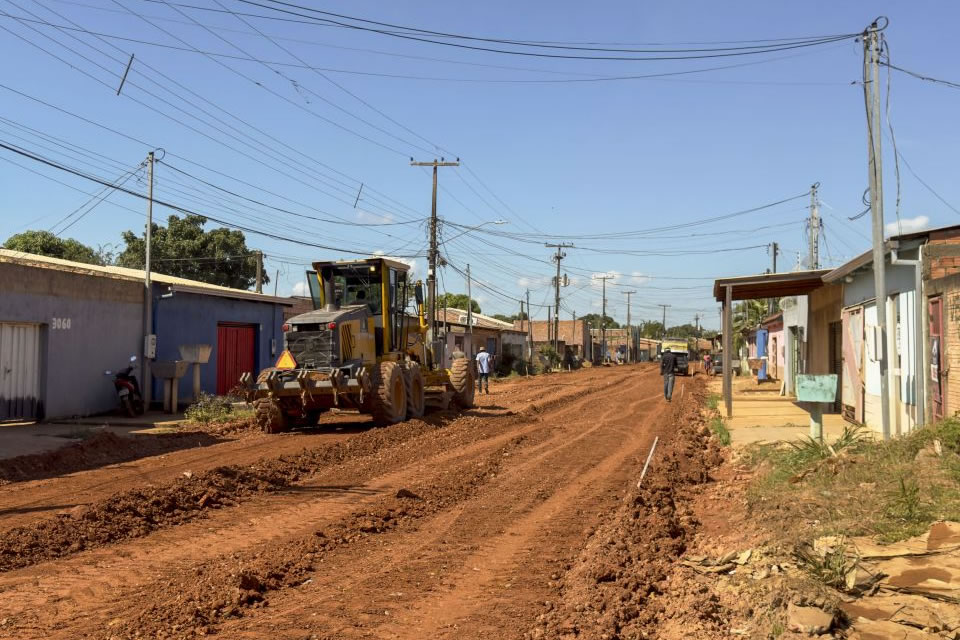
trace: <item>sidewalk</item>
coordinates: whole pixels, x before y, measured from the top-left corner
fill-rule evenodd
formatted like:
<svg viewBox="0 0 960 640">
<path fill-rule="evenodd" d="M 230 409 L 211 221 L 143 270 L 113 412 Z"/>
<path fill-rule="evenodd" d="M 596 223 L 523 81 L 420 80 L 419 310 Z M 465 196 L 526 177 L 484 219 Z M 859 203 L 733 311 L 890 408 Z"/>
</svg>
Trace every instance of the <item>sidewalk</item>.
<svg viewBox="0 0 960 640">
<path fill-rule="evenodd" d="M 144 415 L 133 418 L 116 415 L 106 415 L 38 423 L 28 422 L 0 423 L 0 459 L 41 453 L 57 449 L 87 438 L 98 432 L 109 432 L 122 436 L 162 433 L 183 423 L 183 414 L 168 414 L 160 412 L 149 412 Z"/>
<path fill-rule="evenodd" d="M 779 383 L 763 383 L 759 385 L 752 378 L 735 378 L 733 393 L 733 417 L 725 418 L 722 398 L 718 407 L 724 417 L 724 423 L 731 435 L 731 442 L 735 447 L 756 443 L 796 440 L 810 435 L 810 414 L 791 397 L 779 395 Z M 840 414 L 823 414 L 823 435 L 828 440 L 835 440 L 849 424 Z M 722 379 L 716 378 L 709 383 L 708 388 L 711 393 L 722 394 Z"/>
</svg>

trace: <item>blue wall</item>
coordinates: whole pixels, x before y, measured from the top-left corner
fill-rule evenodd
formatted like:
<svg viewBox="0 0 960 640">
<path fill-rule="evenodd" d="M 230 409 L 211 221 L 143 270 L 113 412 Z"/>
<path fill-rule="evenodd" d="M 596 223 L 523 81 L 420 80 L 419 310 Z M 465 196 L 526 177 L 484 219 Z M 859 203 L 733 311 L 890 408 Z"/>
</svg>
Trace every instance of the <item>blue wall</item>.
<svg viewBox="0 0 960 640">
<path fill-rule="evenodd" d="M 211 344 L 212 350 L 208 363 L 201 366 L 201 387 L 206 393 L 215 394 L 217 390 L 217 323 L 236 323 L 252 325 L 256 328 L 255 349 L 255 375 L 263 368 L 272 364 L 283 347 L 283 306 L 275 303 L 178 292 L 170 298 L 159 298 L 160 294 L 166 292 L 167 286 L 155 287 L 154 320 L 157 337 L 157 360 L 180 360 L 179 344 Z M 181 379 L 178 394 L 182 405 L 192 398 L 192 369 Z M 163 389 L 160 381 L 154 380 L 153 400 L 159 402 L 163 400 Z M 271 340 L 276 340 L 276 356 L 271 351 Z"/>
</svg>

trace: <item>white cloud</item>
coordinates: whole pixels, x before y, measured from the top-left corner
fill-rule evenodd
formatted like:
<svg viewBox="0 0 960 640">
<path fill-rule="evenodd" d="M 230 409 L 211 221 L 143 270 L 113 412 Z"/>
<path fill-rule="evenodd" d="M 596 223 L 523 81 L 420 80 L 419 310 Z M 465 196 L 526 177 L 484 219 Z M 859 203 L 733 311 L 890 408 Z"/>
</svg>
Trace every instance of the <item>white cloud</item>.
<svg viewBox="0 0 960 640">
<path fill-rule="evenodd" d="M 306 282 L 302 281 L 298 281 L 293 285 L 292 292 L 292 296 L 306 296 L 310 295 L 308 286 Z"/>
<path fill-rule="evenodd" d="M 899 222 L 892 222 L 885 225 L 885 231 L 887 236 L 894 236 L 902 234 L 906 234 L 924 230 L 929 228 L 929 216 L 920 215 L 912 218 L 902 218 Z"/>
<path fill-rule="evenodd" d="M 635 271 L 631 273 L 631 284 L 638 286 L 641 286 L 647 284 L 651 281 L 651 277 L 647 276 L 647 275 L 640 272 Z"/>
<path fill-rule="evenodd" d="M 380 214 L 367 211 L 360 209 L 356 209 L 356 217 L 359 222 L 367 222 L 376 224 L 391 223 L 395 221 L 394 215 L 388 213 L 386 214 Z"/>
</svg>

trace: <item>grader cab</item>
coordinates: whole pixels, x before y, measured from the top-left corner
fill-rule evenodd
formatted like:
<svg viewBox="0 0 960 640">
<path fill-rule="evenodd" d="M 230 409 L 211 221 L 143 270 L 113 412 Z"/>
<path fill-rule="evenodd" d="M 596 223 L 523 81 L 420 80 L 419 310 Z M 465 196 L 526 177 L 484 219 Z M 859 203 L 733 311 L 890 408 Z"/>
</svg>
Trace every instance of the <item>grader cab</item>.
<svg viewBox="0 0 960 640">
<path fill-rule="evenodd" d="M 307 273 L 315 310 L 290 318 L 284 326 L 284 350 L 275 365 L 262 371 L 254 382 L 247 376 L 248 397 L 253 403 L 259 425 L 268 433 L 284 432 L 294 426 L 313 426 L 323 412 L 332 408 L 353 409 L 372 415 L 377 424 L 389 424 L 423 416 L 427 403 L 446 406 L 451 400 L 466 408 L 473 406 L 474 393 L 472 365 L 464 356 L 455 357 L 449 370 L 431 365 L 436 360 L 426 345 L 427 322 L 423 310 L 422 284 L 409 282 L 409 265 L 384 258 L 372 258 L 362 260 L 313 263 L 314 270 Z M 413 302 L 415 314 L 406 312 Z"/>
</svg>

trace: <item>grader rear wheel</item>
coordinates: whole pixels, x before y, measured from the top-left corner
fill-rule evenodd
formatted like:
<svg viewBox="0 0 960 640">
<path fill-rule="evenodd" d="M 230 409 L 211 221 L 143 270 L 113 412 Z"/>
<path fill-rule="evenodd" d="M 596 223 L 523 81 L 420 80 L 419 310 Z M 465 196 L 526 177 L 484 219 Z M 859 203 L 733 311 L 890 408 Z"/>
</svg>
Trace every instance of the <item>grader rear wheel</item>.
<svg viewBox="0 0 960 640">
<path fill-rule="evenodd" d="M 289 429 L 289 421 L 287 417 L 283 412 L 275 399 L 270 397 L 264 397 L 254 401 L 254 408 L 257 423 L 265 433 L 272 434 L 284 432 Z"/>
<path fill-rule="evenodd" d="M 464 357 L 456 357 L 452 363 L 450 373 L 450 383 L 453 388 L 455 400 L 460 407 L 466 409 L 474 407 L 474 398 L 475 392 L 473 370 L 470 361 Z"/>
<path fill-rule="evenodd" d="M 411 363 L 405 372 L 404 379 L 406 390 L 407 414 L 407 419 L 419 418 L 423 417 L 425 410 L 425 395 L 424 380 L 418 363 Z"/>
<path fill-rule="evenodd" d="M 400 422 L 406 418 L 407 408 L 407 402 L 406 385 L 404 379 L 404 372 L 399 362 L 382 362 L 374 371 L 372 396 L 371 400 L 373 417 L 375 422 L 382 425 L 392 424 Z"/>
</svg>

